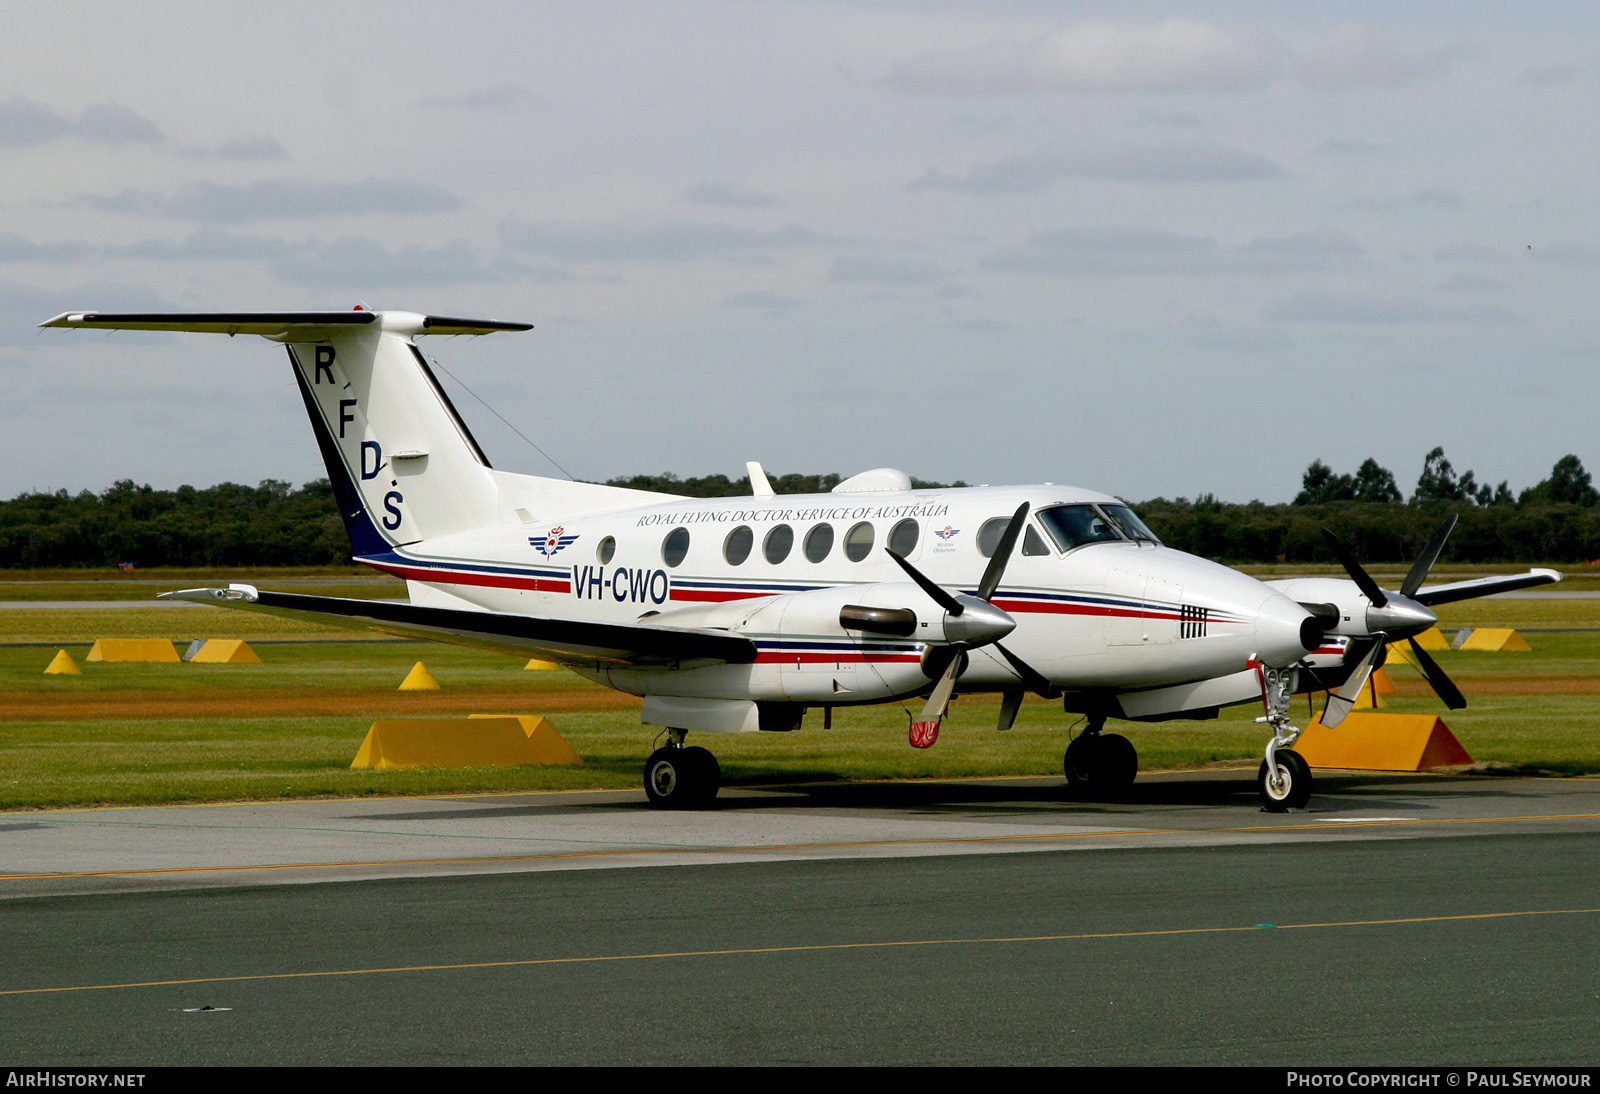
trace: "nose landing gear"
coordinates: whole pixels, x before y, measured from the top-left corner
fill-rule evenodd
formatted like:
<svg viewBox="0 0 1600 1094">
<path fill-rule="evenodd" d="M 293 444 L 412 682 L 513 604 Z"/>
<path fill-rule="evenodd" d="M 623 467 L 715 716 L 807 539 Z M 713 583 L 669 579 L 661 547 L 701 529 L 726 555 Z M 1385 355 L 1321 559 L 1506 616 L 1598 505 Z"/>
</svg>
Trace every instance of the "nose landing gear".
<svg viewBox="0 0 1600 1094">
<path fill-rule="evenodd" d="M 653 752 L 647 760 L 644 771 L 644 787 L 649 802 L 660 809 L 696 809 L 708 807 L 719 792 L 721 777 L 720 765 L 709 750 L 697 746 L 685 747 L 686 730 L 669 729 L 669 743 Z"/>
<path fill-rule="evenodd" d="M 1136 749 L 1127 738 L 1120 735 L 1103 733 L 1104 715 L 1090 718 L 1088 727 L 1069 744 L 1064 755 L 1063 766 L 1066 779 L 1071 788 L 1098 793 L 1114 793 L 1124 790 L 1134 782 L 1139 767 Z"/>
<path fill-rule="evenodd" d="M 1256 719 L 1256 723 L 1266 723 L 1275 733 L 1265 748 L 1265 757 L 1258 771 L 1258 791 L 1264 810 L 1271 814 L 1306 807 L 1311 793 L 1312 777 L 1309 765 L 1291 747 L 1303 731 L 1290 720 L 1289 707 L 1297 683 L 1297 670 L 1293 667 L 1279 669 L 1257 665 L 1262 684 L 1263 698 L 1266 714 Z"/>
</svg>

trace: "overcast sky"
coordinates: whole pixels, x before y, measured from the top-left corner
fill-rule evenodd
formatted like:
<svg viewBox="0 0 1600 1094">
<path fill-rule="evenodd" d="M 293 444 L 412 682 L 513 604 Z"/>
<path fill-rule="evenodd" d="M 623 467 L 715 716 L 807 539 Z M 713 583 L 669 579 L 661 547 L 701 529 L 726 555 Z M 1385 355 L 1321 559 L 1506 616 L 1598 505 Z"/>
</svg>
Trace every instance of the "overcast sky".
<svg viewBox="0 0 1600 1094">
<path fill-rule="evenodd" d="M 892 465 L 924 478 L 1074 483 L 1123 495 L 1288 499 L 1314 457 L 1346 472 L 1373 455 L 1410 491 L 1428 449 L 1442 444 L 1457 469 L 1524 488 L 1570 451 L 1599 472 L 1600 298 L 1600 6 L 1589 3 L 899 3 L 233 4 L 4 4 L 0 98 L 0 497 L 31 489 L 100 489 L 123 477 L 164 487 L 324 475 L 282 349 L 258 339 L 34 330 L 61 310 L 390 308 L 536 323 L 530 333 L 422 342 L 446 369 L 579 478 L 650 472 L 837 471 Z M 546 474 L 552 466 L 450 379 L 445 381 L 497 467 Z"/>
</svg>

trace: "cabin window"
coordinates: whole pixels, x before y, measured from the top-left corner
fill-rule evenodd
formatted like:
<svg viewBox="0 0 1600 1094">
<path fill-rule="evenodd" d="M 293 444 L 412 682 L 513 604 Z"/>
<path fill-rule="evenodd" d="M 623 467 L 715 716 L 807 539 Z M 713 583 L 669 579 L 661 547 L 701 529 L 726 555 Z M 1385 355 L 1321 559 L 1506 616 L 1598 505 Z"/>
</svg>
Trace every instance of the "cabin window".
<svg viewBox="0 0 1600 1094">
<path fill-rule="evenodd" d="M 850 528 L 844 539 L 844 550 L 848 559 L 853 562 L 863 561 L 870 554 L 874 541 L 874 526 L 869 522 L 863 521 Z"/>
<path fill-rule="evenodd" d="M 794 536 L 792 528 L 784 523 L 772 528 L 765 537 L 763 548 L 765 558 L 771 564 L 775 565 L 783 562 L 788 556 L 793 546 Z"/>
<path fill-rule="evenodd" d="M 980 527 L 976 540 L 978 550 L 983 557 L 988 558 L 994 555 L 998 547 L 1011 518 L 1006 516 L 990 518 Z"/>
<path fill-rule="evenodd" d="M 596 555 L 597 561 L 602 565 L 608 564 L 614 556 L 617 541 L 611 536 L 606 536 L 597 544 Z"/>
<path fill-rule="evenodd" d="M 1096 506 L 1083 504 L 1057 506 L 1039 510 L 1038 517 L 1060 550 L 1065 552 L 1085 544 L 1096 542 L 1117 542 L 1122 538 L 1112 523 Z"/>
<path fill-rule="evenodd" d="M 813 527 L 807 532 L 804 543 L 804 552 L 807 559 L 814 563 L 819 563 L 825 559 L 831 551 L 834 540 L 834 531 L 831 524 L 823 523 Z"/>
<path fill-rule="evenodd" d="M 729 532 L 724 542 L 723 553 L 725 560 L 731 565 L 737 566 L 743 564 L 748 558 L 752 549 L 754 540 L 753 532 L 750 527 L 741 525 Z"/>
<path fill-rule="evenodd" d="M 903 557 L 909 557 L 915 550 L 919 541 L 920 527 L 915 519 L 907 518 L 898 522 L 890 532 L 887 543 L 888 547 Z"/>
<path fill-rule="evenodd" d="M 1023 554 L 1037 556 L 1047 555 L 1051 553 L 1043 538 L 1031 523 L 1026 526 L 1023 544 Z"/>
<path fill-rule="evenodd" d="M 667 567 L 677 567 L 686 557 L 690 542 L 690 532 L 685 528 L 679 527 L 668 533 L 663 542 L 661 554 L 663 561 Z"/>
</svg>

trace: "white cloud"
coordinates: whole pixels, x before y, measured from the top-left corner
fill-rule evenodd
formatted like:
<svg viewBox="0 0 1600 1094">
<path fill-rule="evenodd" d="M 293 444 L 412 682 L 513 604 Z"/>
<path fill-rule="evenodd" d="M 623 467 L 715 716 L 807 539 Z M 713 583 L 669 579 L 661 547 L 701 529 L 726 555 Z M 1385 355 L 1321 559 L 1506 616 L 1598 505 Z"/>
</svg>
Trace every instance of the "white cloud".
<svg viewBox="0 0 1600 1094">
<path fill-rule="evenodd" d="M 437 95 L 420 98 L 413 102 L 413 106 L 423 109 L 474 112 L 487 112 L 507 111 L 516 107 L 537 102 L 537 96 L 522 86 L 510 83 L 500 83 L 492 86 L 451 95 Z"/>
<path fill-rule="evenodd" d="M 6 232 L 0 234 L 0 262 L 8 263 L 23 262 L 70 262 L 88 258 L 96 253 L 97 248 L 83 240 L 72 240 L 45 242 L 37 242 L 19 234 Z"/>
<path fill-rule="evenodd" d="M 101 210 L 204 223 L 235 223 L 370 214 L 427 214 L 453 211 L 462 205 L 461 199 L 441 186 L 404 179 L 369 179 L 356 183 L 279 179 L 235 184 L 200 182 L 185 184 L 168 196 L 155 191 L 126 189 L 113 195 L 81 194 L 75 202 Z"/>
<path fill-rule="evenodd" d="M 723 307 L 766 311 L 772 313 L 783 313 L 804 306 L 805 301 L 799 298 L 778 293 L 768 290 L 756 290 L 736 294 L 725 299 L 722 303 Z"/>
<path fill-rule="evenodd" d="M 16 96 L 0 104 L 0 146 L 28 147 L 45 145 L 69 137 L 116 146 L 131 144 L 161 144 L 166 140 L 160 129 L 154 122 L 126 106 L 110 103 L 92 104 L 76 116 L 64 113 L 54 107 L 31 100 L 23 96 Z"/>
<path fill-rule="evenodd" d="M 1354 238 L 1337 231 L 1305 232 L 1279 237 L 1264 237 L 1238 245 L 1223 245 L 1213 238 L 1143 228 L 1127 227 L 1098 229 L 1065 229 L 1035 233 L 1023 242 L 995 249 L 979 258 L 980 267 L 989 270 L 1065 277 L 1115 275 L 1200 275 L 1227 272 L 1266 274 L 1330 270 L 1351 266 L 1362 260 L 1367 252 Z"/>
<path fill-rule="evenodd" d="M 712 258 L 759 258 L 774 250 L 854 242 L 846 239 L 825 237 L 793 223 L 773 230 L 758 230 L 723 223 L 673 220 L 629 220 L 609 222 L 526 221 L 512 217 L 499 224 L 501 245 L 513 250 L 545 255 L 564 261 L 688 261 Z"/>
<path fill-rule="evenodd" d="M 185 158 L 198 159 L 211 159 L 240 162 L 282 160 L 287 158 L 287 154 L 279 142 L 270 135 L 254 134 L 227 139 L 210 146 L 193 146 L 182 149 L 177 153 Z"/>
<path fill-rule="evenodd" d="M 1071 92 L 1236 92 L 1264 86 L 1277 76 L 1282 64 L 1282 51 L 1270 38 L 1187 19 L 1175 18 L 1145 25 L 1098 20 L 1080 23 L 1026 42 L 995 42 L 973 48 L 915 58 L 898 66 L 884 80 L 888 85 L 913 94 L 1008 94 L 1042 91 Z"/>
<path fill-rule="evenodd" d="M 931 260 L 864 254 L 840 256 L 830 267 L 827 280 L 838 283 L 873 283 L 896 286 L 919 286 L 936 284 L 948 277 L 948 271 L 940 264 Z"/>
<path fill-rule="evenodd" d="M 728 208 L 761 208 L 780 207 L 785 204 L 780 198 L 733 183 L 709 180 L 703 180 L 684 190 L 683 197 L 688 203 Z"/>
<path fill-rule="evenodd" d="M 1337 91 L 1358 88 L 1396 88 L 1444 75 L 1474 51 L 1464 45 L 1416 48 L 1388 31 L 1366 25 L 1351 25 L 1338 28 L 1322 39 L 1299 64 L 1298 73 L 1305 82 L 1318 89 Z"/>
<path fill-rule="evenodd" d="M 1265 157 L 1239 148 L 1207 144 L 1167 144 L 1079 148 L 1062 154 L 1043 152 L 1015 155 L 971 166 L 961 175 L 950 175 L 932 168 L 906 185 L 908 190 L 948 190 L 974 194 L 1000 194 L 1037 192 L 1058 181 L 1073 178 L 1145 183 L 1231 182 L 1276 179 L 1288 174 L 1282 166 Z"/>
<path fill-rule="evenodd" d="M 1268 310 L 1268 318 L 1279 321 L 1361 325 L 1486 323 L 1507 322 L 1512 316 L 1502 309 L 1477 306 L 1463 307 L 1447 307 L 1417 297 L 1377 296 L 1355 293 L 1308 292 L 1299 294 Z"/>
</svg>

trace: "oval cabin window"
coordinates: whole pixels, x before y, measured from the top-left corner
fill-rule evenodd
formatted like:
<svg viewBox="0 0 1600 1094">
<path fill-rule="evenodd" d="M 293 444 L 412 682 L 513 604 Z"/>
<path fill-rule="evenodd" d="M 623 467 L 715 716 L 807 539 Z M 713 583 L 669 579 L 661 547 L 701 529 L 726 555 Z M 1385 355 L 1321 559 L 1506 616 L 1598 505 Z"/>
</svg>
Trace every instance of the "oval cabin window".
<svg viewBox="0 0 1600 1094">
<path fill-rule="evenodd" d="M 872 523 L 863 521 L 853 526 L 845 536 L 844 549 L 847 558 L 853 562 L 863 561 L 870 554 L 874 541 L 874 529 Z"/>
<path fill-rule="evenodd" d="M 906 518 L 897 523 L 890 532 L 887 545 L 898 554 L 908 558 L 915 550 L 919 541 L 920 529 L 916 519 Z"/>
<path fill-rule="evenodd" d="M 667 567 L 676 567 L 683 561 L 686 556 L 690 543 L 690 534 L 686 528 L 679 527 L 668 533 L 663 542 L 662 549 L 662 559 Z"/>
<path fill-rule="evenodd" d="M 740 526 L 730 531 L 725 540 L 723 551 L 725 560 L 731 565 L 737 566 L 743 564 L 748 558 L 752 549 L 754 539 L 752 529 L 747 526 Z"/>
<path fill-rule="evenodd" d="M 804 545 L 805 556 L 811 563 L 819 563 L 825 559 L 831 551 L 834 539 L 834 530 L 830 524 L 822 523 L 811 528 L 806 535 Z"/>
<path fill-rule="evenodd" d="M 787 558 L 793 546 L 794 536 L 792 528 L 787 525 L 777 525 L 769 531 L 764 541 L 764 555 L 769 564 L 779 564 Z"/>
</svg>

